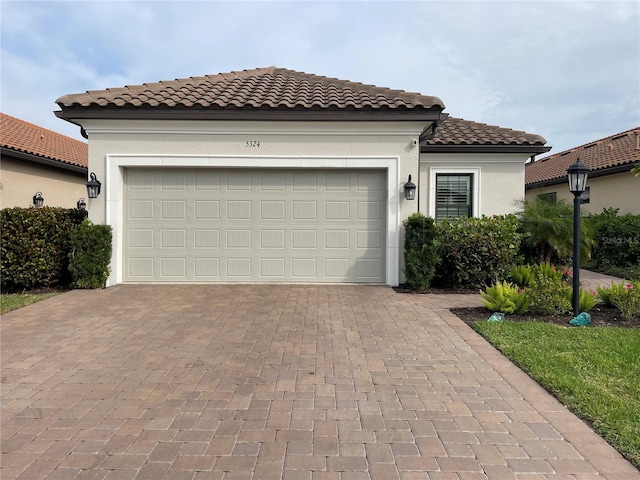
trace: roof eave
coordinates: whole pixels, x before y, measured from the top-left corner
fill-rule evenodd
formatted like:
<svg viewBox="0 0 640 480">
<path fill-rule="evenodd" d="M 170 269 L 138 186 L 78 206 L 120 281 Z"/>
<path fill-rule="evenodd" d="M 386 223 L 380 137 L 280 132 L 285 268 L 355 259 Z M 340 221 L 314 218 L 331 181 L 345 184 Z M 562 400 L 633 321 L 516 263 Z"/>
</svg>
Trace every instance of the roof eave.
<svg viewBox="0 0 640 480">
<path fill-rule="evenodd" d="M 440 119 L 442 109 L 438 107 L 421 109 L 320 109 L 228 109 L 150 108 L 84 108 L 62 107 L 62 110 L 54 113 L 60 118 L 77 124 L 84 119 L 137 120 L 201 120 L 262 121 L 434 121 Z"/>
<path fill-rule="evenodd" d="M 62 162 L 64 161 L 44 157 L 29 153 L 5 147 L 0 147 L 0 152 L 3 156 L 12 157 L 33 163 L 62 169 L 86 175 L 88 167 L 77 164 Z"/>
<path fill-rule="evenodd" d="M 632 162 L 591 171 L 590 170 L 588 178 L 596 178 L 604 176 L 627 172 L 632 169 L 636 162 Z M 525 190 L 529 190 L 564 183 L 568 180 L 566 176 L 562 176 L 551 179 L 525 184 Z"/>
<path fill-rule="evenodd" d="M 441 144 L 439 145 L 421 145 L 420 149 L 421 153 L 525 153 L 529 155 L 534 154 L 538 154 L 550 151 L 552 147 L 548 147 L 543 145 L 493 144 L 486 145 L 474 144 Z"/>
</svg>

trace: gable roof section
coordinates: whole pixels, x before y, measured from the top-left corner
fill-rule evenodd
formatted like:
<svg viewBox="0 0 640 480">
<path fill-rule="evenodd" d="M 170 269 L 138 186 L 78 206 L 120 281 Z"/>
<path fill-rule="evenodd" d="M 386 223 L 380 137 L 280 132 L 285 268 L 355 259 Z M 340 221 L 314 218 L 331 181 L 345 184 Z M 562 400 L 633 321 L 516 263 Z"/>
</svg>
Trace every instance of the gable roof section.
<svg viewBox="0 0 640 480">
<path fill-rule="evenodd" d="M 435 97 L 305 73 L 276 67 L 268 67 L 152 83 L 67 95 L 55 100 L 63 110 L 55 114 L 64 119 L 98 118 L 159 119 L 276 119 L 330 119 L 343 119 L 345 113 L 354 114 L 377 120 L 386 120 L 390 114 L 404 120 L 438 119 L 445 104 L 439 98 Z M 286 117 L 277 117 L 280 112 L 286 113 Z"/>
<path fill-rule="evenodd" d="M 608 137 L 542 158 L 525 165 L 525 187 L 528 189 L 548 185 L 558 184 L 566 181 L 568 167 L 579 158 L 590 170 L 590 176 L 600 176 L 630 170 L 634 164 L 640 160 L 640 126 Z"/>
<path fill-rule="evenodd" d="M 421 143 L 421 152 L 441 152 L 452 153 L 456 152 L 499 153 L 519 152 L 533 154 L 550 151 L 551 147 L 545 147 L 546 139 L 541 136 L 524 132 L 452 117 L 448 117 L 439 124 L 433 137 Z"/>
<path fill-rule="evenodd" d="M 86 171 L 88 162 L 88 144 L 6 114 L 0 112 L 0 145 L 3 154 L 7 154 L 21 159 L 79 171 Z"/>
</svg>

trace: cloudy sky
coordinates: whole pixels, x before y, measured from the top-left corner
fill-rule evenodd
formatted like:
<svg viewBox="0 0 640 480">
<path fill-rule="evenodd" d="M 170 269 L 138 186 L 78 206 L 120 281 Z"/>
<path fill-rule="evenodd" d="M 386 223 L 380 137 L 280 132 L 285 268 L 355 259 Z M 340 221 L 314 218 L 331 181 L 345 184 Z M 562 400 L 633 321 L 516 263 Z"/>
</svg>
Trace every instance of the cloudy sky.
<svg viewBox="0 0 640 480">
<path fill-rule="evenodd" d="M 640 1 L 571 1 L 270 1 L 103 1 L 1 1 L 1 111 L 81 140 L 79 128 L 55 117 L 56 99 L 65 94 L 260 67 L 273 66 L 437 96 L 444 100 L 449 115 L 543 135 L 557 152 L 640 125 Z"/>
</svg>

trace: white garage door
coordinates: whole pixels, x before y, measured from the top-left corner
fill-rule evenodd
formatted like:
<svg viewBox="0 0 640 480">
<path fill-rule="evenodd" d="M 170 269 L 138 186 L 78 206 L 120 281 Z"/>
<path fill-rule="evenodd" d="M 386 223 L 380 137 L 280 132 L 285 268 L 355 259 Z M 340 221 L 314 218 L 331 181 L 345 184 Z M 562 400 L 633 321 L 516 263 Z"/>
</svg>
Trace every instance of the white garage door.
<svg viewBox="0 0 640 480">
<path fill-rule="evenodd" d="M 377 170 L 315 170 L 171 169 L 127 169 L 125 173 L 125 222 L 124 281 L 137 282 L 361 282 L 383 283 L 385 279 L 386 172 Z"/>
</svg>

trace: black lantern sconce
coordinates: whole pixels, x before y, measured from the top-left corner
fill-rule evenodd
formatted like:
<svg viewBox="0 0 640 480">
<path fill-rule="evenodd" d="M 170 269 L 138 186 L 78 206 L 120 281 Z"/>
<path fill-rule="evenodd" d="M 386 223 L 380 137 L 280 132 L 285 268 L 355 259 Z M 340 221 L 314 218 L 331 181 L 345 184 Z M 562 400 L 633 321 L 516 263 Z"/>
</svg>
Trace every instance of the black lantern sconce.
<svg viewBox="0 0 640 480">
<path fill-rule="evenodd" d="M 86 209 L 86 202 L 84 198 L 80 198 L 77 202 L 77 209 L 82 210 Z"/>
<path fill-rule="evenodd" d="M 580 275 L 580 223 L 581 219 L 580 212 L 581 197 L 582 193 L 586 191 L 586 185 L 589 172 L 589 168 L 583 163 L 578 158 L 575 163 L 570 166 L 567 171 L 567 175 L 570 191 L 574 196 L 573 212 L 574 216 L 573 229 L 573 271 L 572 294 L 572 305 L 575 317 L 580 314 L 579 301 Z"/>
<path fill-rule="evenodd" d="M 411 174 L 410 176 L 409 174 L 407 183 L 404 184 L 405 199 L 408 200 L 415 200 L 416 190 L 416 186 L 411 180 Z"/>
<path fill-rule="evenodd" d="M 92 172 L 90 175 L 90 180 L 86 184 L 87 191 L 89 199 L 97 198 L 100 193 L 101 186 L 101 182 L 97 180 L 95 173 Z"/>
<path fill-rule="evenodd" d="M 44 201 L 44 199 L 41 192 L 37 192 L 33 197 L 33 205 L 37 208 L 39 208 L 43 207 Z"/>
</svg>

